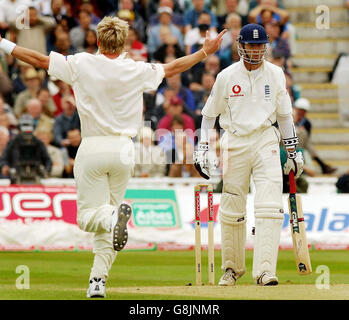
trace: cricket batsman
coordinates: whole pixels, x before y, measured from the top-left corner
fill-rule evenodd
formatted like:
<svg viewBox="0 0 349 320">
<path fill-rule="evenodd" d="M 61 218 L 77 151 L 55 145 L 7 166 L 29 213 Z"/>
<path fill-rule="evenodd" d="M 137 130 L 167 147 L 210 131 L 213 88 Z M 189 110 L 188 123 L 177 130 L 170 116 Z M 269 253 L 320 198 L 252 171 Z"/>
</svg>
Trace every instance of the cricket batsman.
<svg viewBox="0 0 349 320">
<path fill-rule="evenodd" d="M 238 37 L 238 52 L 241 59 L 219 73 L 210 95 L 202 111 L 203 116 L 200 142 L 194 156 L 195 167 L 204 178 L 209 179 L 215 167 L 215 160 L 210 158 L 209 145 L 209 131 L 213 128 L 216 118 L 220 115 L 220 125 L 225 131 L 221 140 L 221 146 L 223 150 L 223 187 L 219 211 L 219 217 L 221 225 L 222 259 L 222 269 L 224 273 L 219 282 L 223 286 L 232 286 L 245 272 L 246 212 L 246 200 L 252 175 L 256 191 L 254 202 L 255 224 L 253 266 L 252 275 L 257 285 L 277 285 L 276 266 L 280 234 L 284 218 L 282 198 L 282 172 L 279 153 L 280 133 L 287 151 L 288 158 L 284 168 L 285 175 L 293 170 L 297 179 L 303 171 L 303 155 L 295 149 L 298 142 L 292 116 L 292 104 L 286 88 L 286 80 L 282 69 L 264 60 L 268 42 L 268 37 L 264 28 L 256 24 L 248 24 L 242 28 Z M 273 124 L 278 123 L 279 131 Z"/>
<path fill-rule="evenodd" d="M 99 49 L 98 54 L 81 53 L 66 56 L 53 52 L 46 56 L 32 50 L 28 50 L 0 37 L 0 49 L 13 56 L 36 67 L 48 70 L 48 74 L 57 78 L 72 86 L 81 123 L 82 141 L 75 160 L 74 173 L 77 191 L 77 223 L 82 230 L 94 233 L 94 260 L 90 275 L 87 297 L 105 297 L 105 282 L 116 255 L 127 243 L 127 223 L 131 213 L 131 207 L 122 202 L 134 165 L 134 147 L 132 139 L 138 132 L 142 123 L 143 92 L 147 90 L 155 90 L 164 78 L 183 72 L 219 49 L 225 29 L 214 39 L 210 39 L 208 32 L 201 50 L 163 65 L 138 62 L 128 59 L 123 51 L 128 33 L 128 23 L 115 17 L 104 17 L 97 27 L 97 42 Z"/>
</svg>

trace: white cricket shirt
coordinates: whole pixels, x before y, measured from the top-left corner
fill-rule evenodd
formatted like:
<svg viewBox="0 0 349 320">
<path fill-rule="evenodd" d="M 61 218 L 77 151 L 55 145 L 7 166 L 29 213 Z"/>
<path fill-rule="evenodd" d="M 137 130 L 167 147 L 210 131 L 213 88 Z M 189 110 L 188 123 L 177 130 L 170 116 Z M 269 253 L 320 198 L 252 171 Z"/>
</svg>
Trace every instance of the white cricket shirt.
<svg viewBox="0 0 349 320">
<path fill-rule="evenodd" d="M 275 65 L 265 61 L 254 75 L 247 70 L 242 59 L 223 70 L 218 75 L 210 95 L 201 113 L 207 117 L 213 118 L 220 115 L 220 124 L 223 129 L 232 133 L 238 136 L 248 135 L 254 131 L 264 127 L 270 127 L 276 120 L 276 115 L 286 116 L 292 114 L 292 104 L 286 88 L 286 80 L 282 69 Z"/>
<path fill-rule="evenodd" d="M 81 124 L 81 137 L 117 135 L 121 134 L 132 137 L 136 136 L 142 123 L 143 103 L 143 92 L 147 90 L 155 90 L 162 81 L 165 74 L 163 66 L 159 64 L 151 64 L 143 62 L 136 62 L 131 59 L 127 59 L 124 54 L 115 59 L 110 59 L 101 54 L 94 55 L 86 53 L 79 53 L 74 55 L 64 56 L 55 52 L 51 52 L 48 74 L 68 83 L 73 88 Z"/>
</svg>

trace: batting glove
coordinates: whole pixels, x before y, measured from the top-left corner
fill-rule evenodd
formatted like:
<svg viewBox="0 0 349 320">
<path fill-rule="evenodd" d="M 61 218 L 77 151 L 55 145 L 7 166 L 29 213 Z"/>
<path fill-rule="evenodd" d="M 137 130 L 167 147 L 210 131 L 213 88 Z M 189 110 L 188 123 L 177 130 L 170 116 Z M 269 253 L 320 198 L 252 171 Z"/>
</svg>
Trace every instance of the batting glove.
<svg viewBox="0 0 349 320">
<path fill-rule="evenodd" d="M 284 174 L 287 175 L 288 175 L 291 170 L 294 172 L 295 179 L 299 178 L 303 171 L 303 167 L 304 163 L 303 156 L 301 152 L 288 152 L 288 157 L 286 162 L 284 166 Z"/>
<path fill-rule="evenodd" d="M 218 165 L 218 161 L 216 157 L 209 152 L 209 145 L 206 143 L 199 143 L 197 151 L 194 151 L 193 159 L 194 161 L 194 165 L 196 169 L 202 177 L 208 180 L 213 172 L 215 171 Z"/>
</svg>

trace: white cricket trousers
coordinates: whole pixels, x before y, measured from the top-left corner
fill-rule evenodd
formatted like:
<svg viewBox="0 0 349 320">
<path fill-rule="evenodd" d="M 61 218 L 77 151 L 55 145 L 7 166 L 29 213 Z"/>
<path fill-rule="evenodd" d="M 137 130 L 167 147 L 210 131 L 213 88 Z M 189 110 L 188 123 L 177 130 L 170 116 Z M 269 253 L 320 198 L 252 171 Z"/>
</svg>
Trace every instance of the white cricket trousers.
<svg viewBox="0 0 349 320">
<path fill-rule="evenodd" d="M 246 211 L 246 201 L 252 175 L 256 191 L 254 199 L 255 228 L 253 265 L 252 276 L 256 279 L 265 271 L 275 276 L 278 248 L 280 237 L 281 228 L 283 221 L 282 184 L 282 173 L 279 148 L 280 134 L 274 126 L 265 129 L 261 129 L 247 136 L 238 137 L 228 132 L 224 133 L 221 143 L 223 151 L 223 188 L 220 205 L 219 216 L 221 222 L 222 250 L 222 269 L 232 268 L 238 277 L 242 276 L 245 272 Z"/>
<path fill-rule="evenodd" d="M 116 251 L 114 251 L 112 242 L 111 219 L 112 212 L 117 209 L 122 202 L 134 165 L 134 144 L 130 137 L 123 136 L 98 136 L 94 137 L 84 137 L 78 150 L 75 161 L 74 168 L 74 174 L 77 191 L 77 222 L 80 228 L 85 231 L 94 233 L 93 250 L 95 255 L 92 270 L 91 268 L 90 279 L 94 277 L 101 278 L 107 278 L 110 269 L 116 257 Z"/>
</svg>

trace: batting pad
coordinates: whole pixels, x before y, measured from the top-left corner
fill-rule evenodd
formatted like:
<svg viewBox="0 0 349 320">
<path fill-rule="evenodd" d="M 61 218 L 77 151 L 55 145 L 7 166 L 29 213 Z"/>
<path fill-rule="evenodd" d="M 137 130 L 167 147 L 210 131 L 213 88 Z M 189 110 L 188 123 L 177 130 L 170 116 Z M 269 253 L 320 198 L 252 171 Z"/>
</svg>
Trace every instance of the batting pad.
<svg viewBox="0 0 349 320">
<path fill-rule="evenodd" d="M 255 223 L 254 250 L 252 275 L 255 280 L 264 272 L 269 272 L 272 276 L 276 276 L 276 270 L 278 250 L 280 239 L 280 235 L 283 222 L 283 214 L 271 214 L 269 218 L 262 218 L 256 216 Z"/>
<path fill-rule="evenodd" d="M 245 254 L 246 232 L 246 217 L 245 213 L 235 213 L 227 212 L 221 209 L 220 208 L 219 214 L 221 225 L 222 265 L 221 267 L 224 272 L 228 268 L 232 268 L 234 271 L 237 277 L 241 277 L 246 271 L 245 264 Z"/>
</svg>

